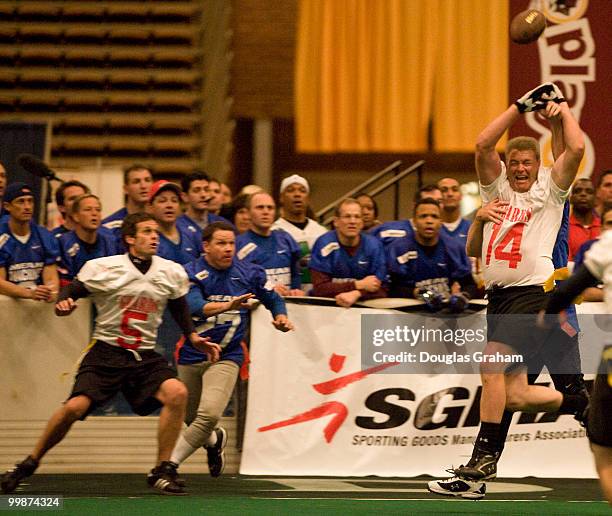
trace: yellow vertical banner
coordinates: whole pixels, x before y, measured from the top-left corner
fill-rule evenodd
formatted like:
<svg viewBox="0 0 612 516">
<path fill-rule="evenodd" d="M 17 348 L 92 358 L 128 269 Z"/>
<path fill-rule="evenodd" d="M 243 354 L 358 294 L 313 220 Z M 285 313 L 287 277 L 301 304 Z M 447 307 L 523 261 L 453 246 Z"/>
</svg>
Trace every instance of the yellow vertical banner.
<svg viewBox="0 0 612 516">
<path fill-rule="evenodd" d="M 506 108 L 508 103 L 508 0 L 442 0 L 439 15 L 438 51 L 441 58 L 436 66 L 433 109 L 433 134 L 434 150 L 438 152 L 463 152 L 472 150 L 477 136 L 486 124 Z"/>
<path fill-rule="evenodd" d="M 428 126 L 433 121 L 435 151 L 470 151 L 479 128 L 506 103 L 507 81 L 507 1 L 500 0 L 300 0 L 295 79 L 295 110 L 297 147 L 300 152 L 420 152 L 428 150 Z"/>
</svg>

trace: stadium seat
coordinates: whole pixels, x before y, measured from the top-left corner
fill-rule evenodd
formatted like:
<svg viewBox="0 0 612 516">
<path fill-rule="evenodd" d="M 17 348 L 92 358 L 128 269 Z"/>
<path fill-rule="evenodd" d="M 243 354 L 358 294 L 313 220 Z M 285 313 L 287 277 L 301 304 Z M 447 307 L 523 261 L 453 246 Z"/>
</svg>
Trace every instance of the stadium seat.
<svg viewBox="0 0 612 516">
<path fill-rule="evenodd" d="M 93 26 L 72 26 L 67 28 L 64 34 L 64 40 L 67 44 L 88 45 L 103 45 L 107 37 L 108 31 L 104 26 L 97 27 Z"/>
<path fill-rule="evenodd" d="M 62 40 L 64 30 L 62 26 L 50 24 L 42 24 L 23 24 L 19 25 L 18 32 L 16 36 L 17 42 L 24 44 L 34 44 L 55 45 L 59 44 Z"/>
<path fill-rule="evenodd" d="M 62 75 L 59 69 L 55 68 L 51 69 L 47 69 L 42 71 L 32 70 L 24 70 L 20 73 L 18 87 L 28 89 L 42 89 L 46 90 L 53 89 L 57 89 L 60 87 L 62 80 Z"/>
<path fill-rule="evenodd" d="M 59 21 L 62 13 L 61 4 L 47 1 L 24 2 L 23 1 L 17 3 L 15 11 L 15 20 L 20 23 L 31 22 L 40 22 L 49 23 Z"/>
<path fill-rule="evenodd" d="M 147 45 L 149 42 L 151 33 L 148 29 L 116 27 L 110 30 L 108 34 L 108 40 L 111 45 Z"/>
</svg>

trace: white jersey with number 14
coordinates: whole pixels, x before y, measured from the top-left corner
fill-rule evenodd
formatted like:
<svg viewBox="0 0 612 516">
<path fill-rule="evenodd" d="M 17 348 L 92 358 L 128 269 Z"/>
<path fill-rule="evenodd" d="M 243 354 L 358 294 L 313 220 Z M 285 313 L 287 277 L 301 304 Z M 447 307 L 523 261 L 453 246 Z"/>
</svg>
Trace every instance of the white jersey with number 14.
<svg viewBox="0 0 612 516">
<path fill-rule="evenodd" d="M 554 271 L 552 252 L 562 220 L 563 206 L 570 190 L 561 190 L 552 180 L 550 168 L 540 168 L 537 179 L 528 192 L 520 193 L 511 189 L 507 176 L 505 165 L 502 161 L 500 176 L 490 185 L 479 185 L 483 203 L 488 203 L 496 198 L 510 203 L 501 224 L 486 223 L 483 232 L 482 262 L 486 289 L 495 286 L 505 287 L 516 286 L 542 285 Z"/>
</svg>

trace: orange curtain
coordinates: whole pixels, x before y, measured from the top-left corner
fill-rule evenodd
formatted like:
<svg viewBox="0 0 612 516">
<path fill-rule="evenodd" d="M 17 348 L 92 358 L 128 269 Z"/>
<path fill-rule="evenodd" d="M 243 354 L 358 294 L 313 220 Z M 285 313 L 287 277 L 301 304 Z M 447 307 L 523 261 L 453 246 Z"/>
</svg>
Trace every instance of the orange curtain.
<svg viewBox="0 0 612 516">
<path fill-rule="evenodd" d="M 504 0 L 300 0 L 295 85 L 295 113 L 298 151 L 305 152 L 419 152 L 428 150 L 428 126 L 433 121 L 436 150 L 471 150 L 476 133 L 470 136 L 482 113 L 501 111 L 506 103 L 505 89 L 489 86 L 487 73 L 491 71 L 506 86 L 506 64 L 500 56 L 485 60 L 490 64 L 498 63 L 498 69 L 466 71 L 464 64 L 482 64 L 474 55 L 482 52 L 491 37 L 503 40 L 501 47 L 506 46 L 507 8 L 504 20 L 490 21 L 491 12 L 503 11 L 500 5 L 491 8 L 489 4 L 507 4 Z M 466 17 L 464 4 L 475 4 L 479 14 Z M 490 96 L 496 105 L 482 107 Z M 459 117 L 453 119 L 454 103 Z M 477 23 L 488 24 L 486 32 Z M 466 149 L 455 148 L 468 141 Z M 479 92 L 478 103 L 473 102 Z"/>
<path fill-rule="evenodd" d="M 433 100 L 433 134 L 434 150 L 440 152 L 457 152 L 472 151 L 476 137 L 486 124 L 505 109 L 508 104 L 508 27 L 509 8 L 507 0 L 444 0 L 440 9 L 438 51 L 441 57 L 436 68 Z"/>
</svg>

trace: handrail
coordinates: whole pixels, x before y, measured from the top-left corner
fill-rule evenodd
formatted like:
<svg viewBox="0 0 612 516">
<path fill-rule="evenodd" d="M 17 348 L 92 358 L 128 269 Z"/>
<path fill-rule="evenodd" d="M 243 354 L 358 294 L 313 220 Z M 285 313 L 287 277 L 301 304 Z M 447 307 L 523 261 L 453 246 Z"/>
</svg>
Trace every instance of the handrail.
<svg viewBox="0 0 612 516">
<path fill-rule="evenodd" d="M 320 220 L 323 215 L 336 207 L 338 203 L 347 198 L 352 197 L 355 193 L 363 191 L 365 188 L 385 175 L 397 169 L 401 166 L 402 162 L 401 160 L 397 160 L 387 167 L 353 189 L 315 213 L 316 219 Z"/>
<path fill-rule="evenodd" d="M 424 160 L 419 160 L 409 167 L 396 174 L 396 175 L 372 190 L 367 194 L 373 197 L 377 195 L 393 185 L 397 185 L 399 181 L 416 170 L 420 172 L 425 162 Z M 340 198 L 333 203 L 332 207 L 337 206 L 341 201 L 357 192 L 362 191 L 364 187 L 371 183 L 372 181 L 368 180 Z M 334 216 L 329 216 L 322 221 L 323 226 L 329 224 L 332 220 Z M 398 199 L 396 198 L 395 204 L 396 218 L 398 218 Z M 383 171 L 380 173 L 375 176 L 380 177 Z M 400 162 L 397 162 L 392 165 L 394 165 Z M 393 170 L 391 169 L 386 172 Z"/>
</svg>

